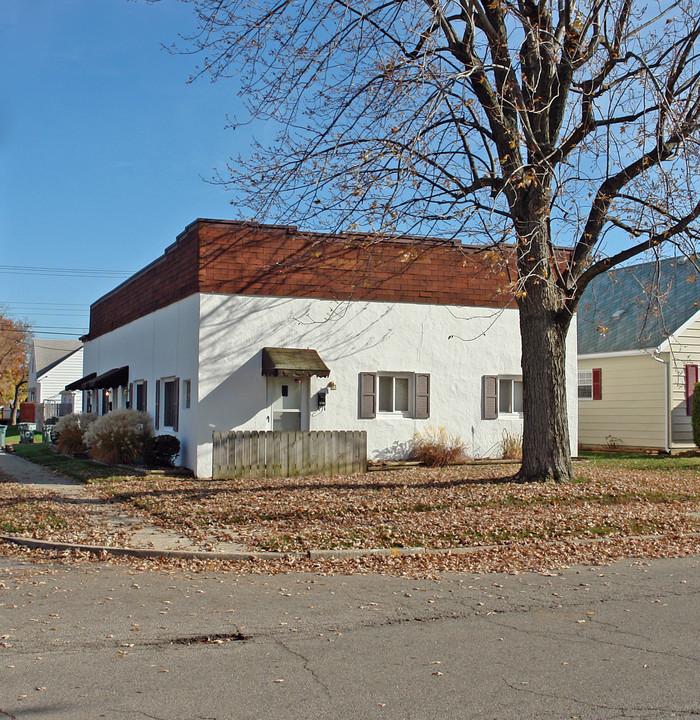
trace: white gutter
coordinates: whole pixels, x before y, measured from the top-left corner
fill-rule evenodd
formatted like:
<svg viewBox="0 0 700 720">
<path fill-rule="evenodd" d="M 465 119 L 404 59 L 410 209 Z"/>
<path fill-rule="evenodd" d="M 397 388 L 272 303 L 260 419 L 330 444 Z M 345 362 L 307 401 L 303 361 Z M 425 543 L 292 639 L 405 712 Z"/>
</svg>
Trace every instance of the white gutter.
<svg viewBox="0 0 700 720">
<path fill-rule="evenodd" d="M 658 355 L 658 348 L 651 355 L 652 359 L 665 365 L 666 368 L 664 381 L 665 393 L 665 451 L 670 454 L 670 419 L 669 396 L 669 385 L 670 381 L 669 377 L 670 369 L 670 362 L 662 359 Z"/>
<path fill-rule="evenodd" d="M 635 349 L 620 351 L 589 353 L 579 353 L 577 357 L 580 359 L 600 359 L 614 357 L 625 357 L 639 355 L 650 354 L 657 351 L 657 348 L 649 348 L 645 349 Z"/>
</svg>

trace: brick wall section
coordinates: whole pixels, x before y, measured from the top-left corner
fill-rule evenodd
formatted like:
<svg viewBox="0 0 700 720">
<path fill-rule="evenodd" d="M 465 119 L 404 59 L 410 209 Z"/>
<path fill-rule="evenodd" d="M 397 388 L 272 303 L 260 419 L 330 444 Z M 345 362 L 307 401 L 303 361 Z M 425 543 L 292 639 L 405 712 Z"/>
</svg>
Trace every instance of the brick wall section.
<svg viewBox="0 0 700 720">
<path fill-rule="evenodd" d="M 284 296 L 497 307 L 508 305 L 513 298 L 505 291 L 508 282 L 501 265 L 490 254 L 439 240 L 396 238 L 377 241 L 370 236 L 331 235 L 301 232 L 294 228 L 225 221 L 197 220 L 189 226 L 163 256 L 92 305 L 89 340 L 197 292 Z"/>
<path fill-rule="evenodd" d="M 92 304 L 90 311 L 90 328 L 87 339 L 93 339 L 161 308 L 192 295 L 198 291 L 198 235 L 196 227 L 191 225 L 181 234 L 173 245 L 166 249 L 165 254 L 130 278 L 115 289 Z"/>
</svg>

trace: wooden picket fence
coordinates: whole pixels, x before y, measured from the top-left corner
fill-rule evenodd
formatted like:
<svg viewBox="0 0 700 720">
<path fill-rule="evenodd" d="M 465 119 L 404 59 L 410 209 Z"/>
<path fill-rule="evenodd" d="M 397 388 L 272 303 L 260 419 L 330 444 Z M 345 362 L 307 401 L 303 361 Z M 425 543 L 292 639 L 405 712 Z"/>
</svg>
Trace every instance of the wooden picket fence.
<svg viewBox="0 0 700 720">
<path fill-rule="evenodd" d="M 282 477 L 343 474 L 367 471 L 367 442 L 366 431 L 303 431 L 291 432 L 277 431 L 273 432 L 255 431 L 213 431 L 213 479 L 248 477 Z"/>
</svg>

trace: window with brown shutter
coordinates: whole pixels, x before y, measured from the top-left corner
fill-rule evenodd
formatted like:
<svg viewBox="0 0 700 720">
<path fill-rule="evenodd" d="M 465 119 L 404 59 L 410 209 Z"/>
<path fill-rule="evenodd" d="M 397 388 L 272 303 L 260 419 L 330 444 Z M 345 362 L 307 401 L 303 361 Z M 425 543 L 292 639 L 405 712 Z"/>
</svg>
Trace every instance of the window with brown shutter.
<svg viewBox="0 0 700 720">
<path fill-rule="evenodd" d="M 685 366 L 686 392 L 686 412 L 689 417 L 692 414 L 693 398 L 695 386 L 700 380 L 697 364 L 690 364 Z"/>
<path fill-rule="evenodd" d="M 378 414 L 385 415 L 392 415 L 425 419 L 430 418 L 430 375 L 426 373 L 385 373 L 359 373 L 359 406 L 358 417 L 368 419 L 375 418 Z"/>
<path fill-rule="evenodd" d="M 360 419 L 371 419 L 376 417 L 376 373 L 359 373 L 359 410 L 358 414 Z"/>
<path fill-rule="evenodd" d="M 430 374 L 415 374 L 415 418 L 420 419 L 426 419 L 430 417 Z"/>
<path fill-rule="evenodd" d="M 483 376 L 483 415 L 484 419 L 496 419 L 498 416 L 498 376 Z"/>
</svg>

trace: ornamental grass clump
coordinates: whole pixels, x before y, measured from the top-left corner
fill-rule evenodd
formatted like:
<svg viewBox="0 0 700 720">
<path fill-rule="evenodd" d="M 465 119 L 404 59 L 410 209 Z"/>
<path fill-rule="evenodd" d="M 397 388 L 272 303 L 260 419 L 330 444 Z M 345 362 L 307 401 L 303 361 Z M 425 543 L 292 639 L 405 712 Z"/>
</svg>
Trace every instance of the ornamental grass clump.
<svg viewBox="0 0 700 720">
<path fill-rule="evenodd" d="M 522 460 L 522 436 L 517 433 L 512 433 L 505 429 L 504 429 L 501 442 L 500 441 L 501 459 L 507 459 Z"/>
<path fill-rule="evenodd" d="M 97 419 L 97 415 L 90 413 L 74 413 L 61 417 L 55 425 L 52 431 L 52 437 L 56 443 L 61 453 L 75 453 L 84 452 L 88 449 L 84 440 L 84 436 L 86 432 Z"/>
<path fill-rule="evenodd" d="M 103 462 L 114 464 L 129 464 L 133 463 L 142 456 L 144 442 L 153 435 L 153 428 L 151 418 L 148 413 L 129 409 L 120 409 L 103 416 L 94 422 L 85 434 L 85 442 L 89 448 L 90 455 Z"/>
<path fill-rule="evenodd" d="M 458 435 L 450 435 L 444 426 L 437 427 L 429 425 L 424 428 L 415 430 L 411 442 L 410 459 L 419 461 L 427 466 L 444 466 L 465 461 L 467 457 L 466 448 Z"/>
</svg>

